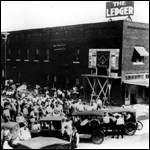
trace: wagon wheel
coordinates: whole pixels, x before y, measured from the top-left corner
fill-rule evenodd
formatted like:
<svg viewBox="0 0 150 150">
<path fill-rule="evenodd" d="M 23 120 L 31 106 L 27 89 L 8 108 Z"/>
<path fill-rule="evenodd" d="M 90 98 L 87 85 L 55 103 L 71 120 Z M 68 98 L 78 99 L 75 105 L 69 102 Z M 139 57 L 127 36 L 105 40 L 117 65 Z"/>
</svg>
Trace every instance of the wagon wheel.
<svg viewBox="0 0 150 150">
<path fill-rule="evenodd" d="M 125 133 L 130 136 L 134 135 L 136 131 L 136 126 L 134 124 L 130 123 L 129 123 L 125 125 Z"/>
<path fill-rule="evenodd" d="M 137 121 L 136 125 L 137 129 L 138 130 L 142 130 L 143 128 L 143 123 L 141 121 Z"/>
<path fill-rule="evenodd" d="M 101 144 L 104 140 L 104 133 L 101 131 L 94 131 L 92 134 L 92 138 L 91 136 L 93 143 L 97 144 Z"/>
</svg>

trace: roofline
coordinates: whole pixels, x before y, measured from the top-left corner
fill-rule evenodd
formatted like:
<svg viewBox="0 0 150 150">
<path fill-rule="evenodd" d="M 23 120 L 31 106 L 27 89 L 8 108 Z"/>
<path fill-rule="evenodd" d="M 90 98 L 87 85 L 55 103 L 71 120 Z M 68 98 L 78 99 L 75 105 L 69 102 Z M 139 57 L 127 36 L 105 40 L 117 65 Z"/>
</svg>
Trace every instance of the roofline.
<svg viewBox="0 0 150 150">
<path fill-rule="evenodd" d="M 107 23 L 122 22 L 126 22 L 135 23 L 149 25 L 149 23 L 136 22 L 132 21 L 122 20 L 115 20 L 111 22 L 106 21 L 104 22 L 87 23 L 79 24 L 66 25 L 62 26 L 63 25 L 58 26 L 60 25 L 56 26 L 48 27 L 39 28 L 25 29 L 20 30 L 8 31 L 7 32 L 11 32 L 9 33 L 16 32 L 26 31 L 41 30 L 48 29 L 61 28 L 65 27 L 80 26 L 88 25 L 99 24 Z M 1 31 L 1 35 L 4 31 L 5 32 L 4 30 L 2 33 Z"/>
</svg>

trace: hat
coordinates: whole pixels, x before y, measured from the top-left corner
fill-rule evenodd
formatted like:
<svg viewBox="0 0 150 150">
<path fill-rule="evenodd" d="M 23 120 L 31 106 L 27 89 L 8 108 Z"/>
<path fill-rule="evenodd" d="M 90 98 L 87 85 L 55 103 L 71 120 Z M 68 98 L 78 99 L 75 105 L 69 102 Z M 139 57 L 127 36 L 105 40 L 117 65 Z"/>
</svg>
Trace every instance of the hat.
<svg viewBox="0 0 150 150">
<path fill-rule="evenodd" d="M 67 125 L 63 128 L 68 129 L 70 127 Z"/>
<path fill-rule="evenodd" d="M 72 130 L 77 130 L 76 127 L 73 127 Z"/>
</svg>

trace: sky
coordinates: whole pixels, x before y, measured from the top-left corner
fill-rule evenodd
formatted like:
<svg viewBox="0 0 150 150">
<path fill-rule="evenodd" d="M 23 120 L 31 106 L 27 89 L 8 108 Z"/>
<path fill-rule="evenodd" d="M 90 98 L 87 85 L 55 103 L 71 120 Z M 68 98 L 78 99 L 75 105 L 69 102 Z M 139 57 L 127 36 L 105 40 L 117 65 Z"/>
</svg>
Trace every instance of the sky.
<svg viewBox="0 0 150 150">
<path fill-rule="evenodd" d="M 82 24 L 91 23 L 103 22 L 107 22 L 109 18 L 105 18 L 106 1 L 1 1 L 1 32 L 8 31 L 12 31 L 28 29 L 51 27 L 70 25 Z M 131 17 L 133 21 L 138 22 L 149 23 L 149 1 L 134 1 L 134 15 L 132 16 Z M 121 17 L 117 17 L 111 19 L 115 20 L 124 20 L 128 17 L 125 16 Z"/>
</svg>

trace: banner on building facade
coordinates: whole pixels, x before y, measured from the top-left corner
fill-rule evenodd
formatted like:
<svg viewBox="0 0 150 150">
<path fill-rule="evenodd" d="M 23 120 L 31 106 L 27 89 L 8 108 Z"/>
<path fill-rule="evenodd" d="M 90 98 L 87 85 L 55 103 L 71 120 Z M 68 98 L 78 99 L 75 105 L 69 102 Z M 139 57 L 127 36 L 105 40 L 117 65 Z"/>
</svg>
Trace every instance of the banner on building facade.
<svg viewBox="0 0 150 150">
<path fill-rule="evenodd" d="M 89 49 L 89 68 L 93 68 L 100 67 L 100 66 L 104 68 L 109 68 L 110 66 L 111 70 L 118 70 L 119 68 L 119 49 Z"/>
<path fill-rule="evenodd" d="M 95 49 L 89 49 L 89 68 L 96 68 L 96 64 L 97 50 Z"/>
<path fill-rule="evenodd" d="M 111 48 L 110 53 L 111 57 L 110 55 L 111 60 L 110 64 L 112 65 L 110 65 L 112 70 L 118 70 L 119 68 L 119 49 L 112 49 Z"/>
<path fill-rule="evenodd" d="M 134 15 L 134 1 L 115 1 L 111 2 L 106 2 L 106 18 L 114 17 L 123 16 L 127 16 Z"/>
</svg>

